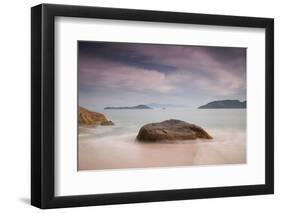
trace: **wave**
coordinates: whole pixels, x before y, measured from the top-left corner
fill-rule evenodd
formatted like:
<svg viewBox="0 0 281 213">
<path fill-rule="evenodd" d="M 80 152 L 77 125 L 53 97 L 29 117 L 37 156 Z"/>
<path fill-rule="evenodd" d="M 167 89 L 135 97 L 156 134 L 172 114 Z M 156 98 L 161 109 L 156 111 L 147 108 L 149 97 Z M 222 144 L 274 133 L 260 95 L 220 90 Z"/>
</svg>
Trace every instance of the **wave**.
<svg viewBox="0 0 281 213">
<path fill-rule="evenodd" d="M 94 143 L 103 143 L 108 142 L 108 143 L 113 141 L 115 143 L 133 143 L 137 142 L 136 137 L 138 133 L 138 131 L 128 132 L 124 133 L 121 131 L 114 131 L 113 128 L 101 128 L 99 129 L 92 129 L 84 130 L 84 132 L 79 133 L 79 141 L 83 142 Z M 229 128 L 224 128 L 226 129 L 212 129 L 208 130 L 209 134 L 214 138 L 211 140 L 202 139 L 190 140 L 182 140 L 174 141 L 171 143 L 192 143 L 205 142 L 209 142 L 216 143 L 214 142 L 225 143 L 246 143 L 246 132 L 245 130 Z"/>
<path fill-rule="evenodd" d="M 196 140 L 176 141 L 172 143 L 142 143 L 135 140 L 136 136 L 135 132 L 98 138 L 93 136 L 89 137 L 79 137 L 79 170 L 84 170 L 134 168 L 164 167 L 175 166 L 213 165 L 232 164 L 237 164 L 246 163 L 246 133 L 242 131 L 230 129 L 225 131 L 214 129 L 210 131 L 213 135 L 214 139 L 206 141 L 207 140 Z"/>
</svg>

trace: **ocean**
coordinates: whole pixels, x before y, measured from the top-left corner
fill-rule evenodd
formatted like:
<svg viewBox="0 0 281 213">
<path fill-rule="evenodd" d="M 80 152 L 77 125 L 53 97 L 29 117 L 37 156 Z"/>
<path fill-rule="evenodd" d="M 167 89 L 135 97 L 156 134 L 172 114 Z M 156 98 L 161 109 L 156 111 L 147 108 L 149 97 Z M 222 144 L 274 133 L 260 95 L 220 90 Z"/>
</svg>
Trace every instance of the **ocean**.
<svg viewBox="0 0 281 213">
<path fill-rule="evenodd" d="M 79 170 L 110 169 L 139 168 L 177 166 L 208 165 L 235 164 L 246 163 L 246 109 L 197 109 L 170 108 L 166 109 L 121 110 L 105 110 L 97 111 L 104 114 L 108 119 L 114 122 L 115 126 L 100 126 L 93 128 L 83 128 L 79 127 L 78 156 Z M 205 129 L 213 138 L 212 140 L 194 140 L 178 141 L 175 143 L 141 143 L 135 140 L 140 128 L 147 123 L 164 121 L 168 119 L 177 119 L 198 125 Z"/>
</svg>

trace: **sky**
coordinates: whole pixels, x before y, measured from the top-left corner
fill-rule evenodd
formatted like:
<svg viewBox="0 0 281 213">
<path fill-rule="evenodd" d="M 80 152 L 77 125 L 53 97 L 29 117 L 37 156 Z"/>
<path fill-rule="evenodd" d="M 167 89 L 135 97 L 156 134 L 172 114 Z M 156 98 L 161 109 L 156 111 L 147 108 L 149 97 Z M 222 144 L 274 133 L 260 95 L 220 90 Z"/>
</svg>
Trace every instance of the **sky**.
<svg viewBox="0 0 281 213">
<path fill-rule="evenodd" d="M 130 106 L 155 103 L 164 104 L 172 104 L 179 105 L 190 108 L 196 108 L 211 101 L 218 100 L 231 99 L 246 100 L 246 48 L 224 47 L 195 46 L 179 45 L 153 44 L 104 42 L 78 41 L 78 85 L 79 105 L 93 109 L 100 109 L 109 106 Z"/>
</svg>

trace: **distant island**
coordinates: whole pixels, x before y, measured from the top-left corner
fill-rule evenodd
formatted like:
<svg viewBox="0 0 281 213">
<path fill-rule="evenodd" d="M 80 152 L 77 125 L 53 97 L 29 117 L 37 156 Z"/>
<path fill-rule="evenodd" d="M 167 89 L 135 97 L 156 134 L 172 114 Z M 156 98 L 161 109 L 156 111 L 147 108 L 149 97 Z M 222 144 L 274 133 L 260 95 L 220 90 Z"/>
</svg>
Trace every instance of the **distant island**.
<svg viewBox="0 0 281 213">
<path fill-rule="evenodd" d="M 246 101 L 240 102 L 242 101 L 236 100 L 220 100 L 216 101 L 210 102 L 205 105 L 198 107 L 198 109 L 221 109 L 225 108 L 229 109 L 240 108 L 246 108 Z"/>
<path fill-rule="evenodd" d="M 146 105 L 137 105 L 135 106 L 130 106 L 132 107 L 128 106 L 114 107 L 106 107 L 103 109 L 108 110 L 116 110 L 131 109 L 152 109 L 152 108 Z"/>
<path fill-rule="evenodd" d="M 187 106 L 175 104 L 165 104 L 153 103 L 149 103 L 151 104 L 147 104 L 145 105 L 155 109 L 161 109 L 166 108 L 164 109 L 169 108 L 183 108 Z"/>
</svg>

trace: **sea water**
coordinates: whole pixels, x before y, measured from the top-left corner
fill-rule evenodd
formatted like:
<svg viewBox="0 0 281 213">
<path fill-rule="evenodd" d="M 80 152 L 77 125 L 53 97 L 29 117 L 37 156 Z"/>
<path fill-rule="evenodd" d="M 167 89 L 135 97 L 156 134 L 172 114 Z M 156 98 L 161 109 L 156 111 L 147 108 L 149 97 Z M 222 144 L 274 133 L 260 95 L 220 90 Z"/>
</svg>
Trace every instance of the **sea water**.
<svg viewBox="0 0 281 213">
<path fill-rule="evenodd" d="M 84 128 L 79 127 L 78 148 L 78 170 L 114 169 L 135 168 L 164 167 L 175 166 L 208 165 L 237 164 L 246 163 L 246 109 L 148 109 L 142 110 L 100 110 L 108 119 L 113 121 L 115 125 L 111 126 L 99 126 L 92 128 Z M 139 130 L 143 125 L 154 122 L 160 122 L 169 119 L 177 119 L 200 126 L 206 130 L 213 138 L 212 140 L 203 139 L 179 141 L 173 141 L 173 143 L 142 143 L 137 141 L 136 138 Z"/>
<path fill-rule="evenodd" d="M 159 122 L 170 119 L 176 119 L 195 124 L 202 127 L 207 131 L 235 131 L 235 132 L 239 131 L 246 132 L 246 109 L 164 109 L 150 109 L 134 110 L 130 110 L 104 110 L 98 111 L 105 115 L 108 120 L 112 120 L 115 125 L 113 126 L 99 126 L 95 128 L 88 128 L 86 131 L 85 129 L 80 131 L 80 137 L 89 137 L 95 140 L 95 139 L 115 136 L 134 135 L 136 136 L 139 130 L 143 125 L 154 122 Z"/>
</svg>

